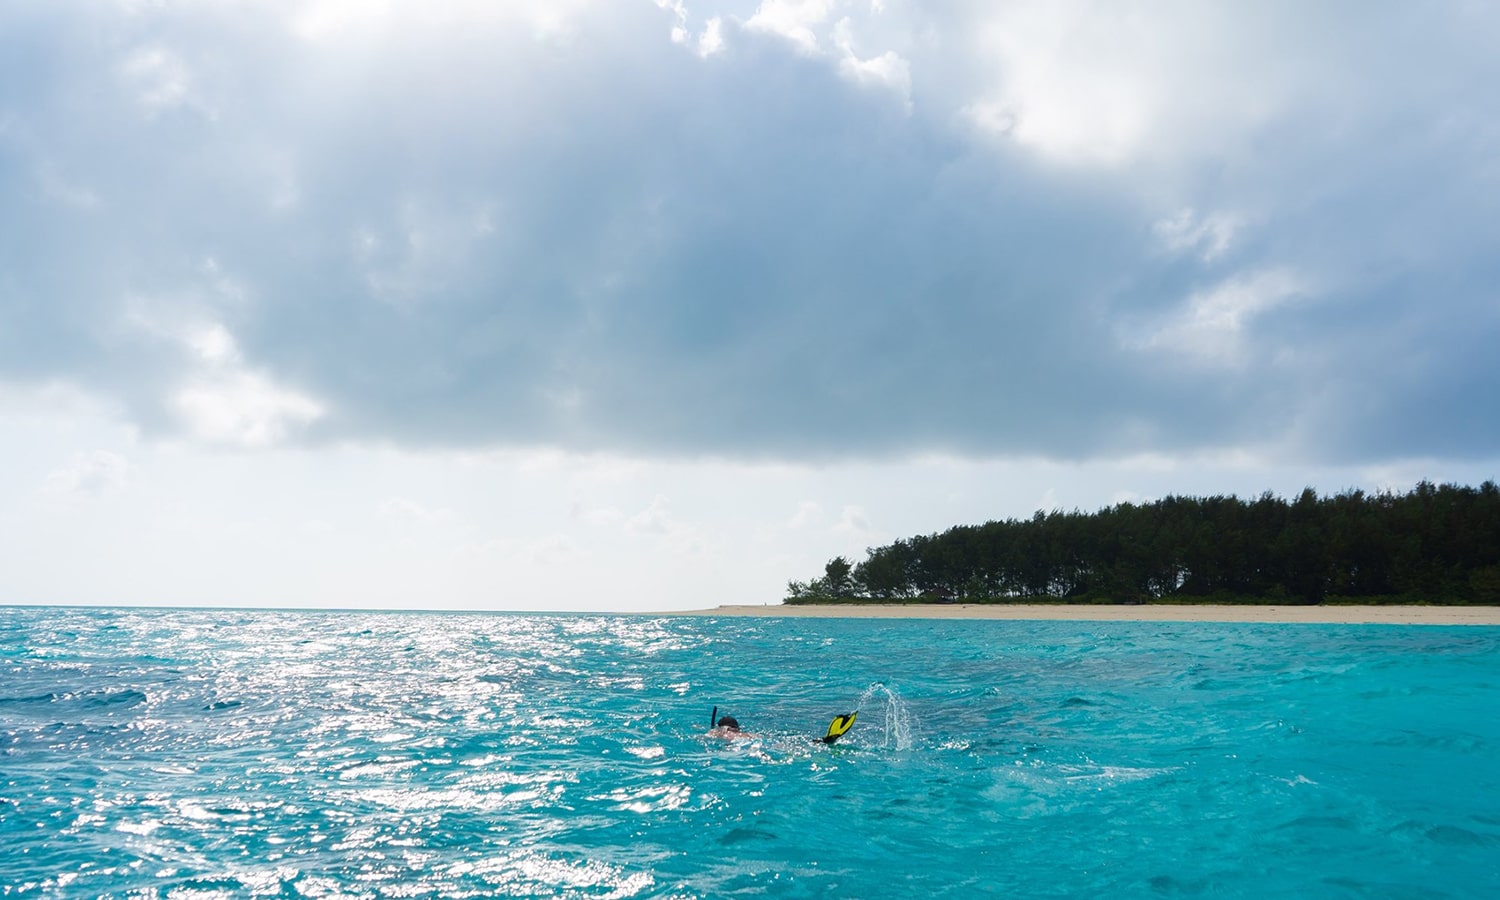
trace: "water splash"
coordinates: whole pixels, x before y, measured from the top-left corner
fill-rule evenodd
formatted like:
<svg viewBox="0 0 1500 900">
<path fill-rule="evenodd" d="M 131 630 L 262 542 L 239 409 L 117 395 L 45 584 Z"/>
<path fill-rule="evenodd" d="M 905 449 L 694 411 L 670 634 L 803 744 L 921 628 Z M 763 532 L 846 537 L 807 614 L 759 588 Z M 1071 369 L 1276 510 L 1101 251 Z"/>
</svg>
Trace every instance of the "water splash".
<svg viewBox="0 0 1500 900">
<path fill-rule="evenodd" d="M 868 685 L 857 701 L 856 708 L 865 712 L 867 722 L 872 723 L 878 721 L 882 723 L 883 731 L 881 746 L 887 749 L 908 750 L 912 747 L 910 714 L 905 703 L 894 690 L 879 682 Z M 871 702 L 879 703 L 879 707 L 872 709 Z"/>
</svg>

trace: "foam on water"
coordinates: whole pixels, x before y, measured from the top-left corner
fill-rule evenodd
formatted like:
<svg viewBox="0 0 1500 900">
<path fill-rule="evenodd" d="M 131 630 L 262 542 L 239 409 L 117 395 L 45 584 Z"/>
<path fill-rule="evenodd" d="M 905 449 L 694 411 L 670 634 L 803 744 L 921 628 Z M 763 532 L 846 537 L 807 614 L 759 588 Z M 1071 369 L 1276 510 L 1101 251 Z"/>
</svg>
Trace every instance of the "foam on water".
<svg viewBox="0 0 1500 900">
<path fill-rule="evenodd" d="M 0 895 L 73 897 L 389 896 L 696 897 L 1122 896 L 1491 897 L 1500 893 L 1500 628 L 1466 628 L 658 618 L 600 616 L 0 609 Z M 754 740 L 726 742 L 704 735 L 710 708 L 736 716 Z M 859 708 L 859 723 L 835 747 L 816 742 L 831 716 Z"/>
</svg>

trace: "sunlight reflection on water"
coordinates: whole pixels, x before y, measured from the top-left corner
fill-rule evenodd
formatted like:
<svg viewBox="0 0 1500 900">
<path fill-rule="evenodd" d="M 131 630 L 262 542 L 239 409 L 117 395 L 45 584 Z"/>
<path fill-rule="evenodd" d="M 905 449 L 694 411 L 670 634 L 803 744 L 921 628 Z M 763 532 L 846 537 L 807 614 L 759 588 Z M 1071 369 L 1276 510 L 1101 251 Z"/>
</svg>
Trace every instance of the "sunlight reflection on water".
<svg viewBox="0 0 1500 900">
<path fill-rule="evenodd" d="M 201 897 L 241 895 L 650 897 L 1155 893 L 1163 884 L 1242 896 L 1293 892 L 1314 897 L 1440 882 L 1452 896 L 1489 896 L 1500 826 L 1473 798 L 1497 795 L 1495 685 L 1500 684 L 1500 641 L 1493 632 L 1426 629 L 1207 627 L 1049 623 L 859 623 L 565 616 L 0 609 L 0 842 L 0 882 L 16 894 Z M 712 706 L 737 715 L 756 738 L 726 743 L 703 735 Z M 815 742 L 832 715 L 860 707 L 860 723 L 833 749 Z"/>
</svg>

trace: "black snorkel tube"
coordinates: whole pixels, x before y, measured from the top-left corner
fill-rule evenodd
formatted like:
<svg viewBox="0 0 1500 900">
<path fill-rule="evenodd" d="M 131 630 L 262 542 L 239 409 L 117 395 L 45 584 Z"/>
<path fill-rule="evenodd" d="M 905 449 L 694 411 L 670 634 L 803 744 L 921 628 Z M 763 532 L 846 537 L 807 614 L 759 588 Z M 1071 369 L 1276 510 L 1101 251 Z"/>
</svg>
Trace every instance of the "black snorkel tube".
<svg viewBox="0 0 1500 900">
<path fill-rule="evenodd" d="M 715 705 L 711 713 L 710 720 L 710 731 L 717 726 L 717 706 Z"/>
</svg>

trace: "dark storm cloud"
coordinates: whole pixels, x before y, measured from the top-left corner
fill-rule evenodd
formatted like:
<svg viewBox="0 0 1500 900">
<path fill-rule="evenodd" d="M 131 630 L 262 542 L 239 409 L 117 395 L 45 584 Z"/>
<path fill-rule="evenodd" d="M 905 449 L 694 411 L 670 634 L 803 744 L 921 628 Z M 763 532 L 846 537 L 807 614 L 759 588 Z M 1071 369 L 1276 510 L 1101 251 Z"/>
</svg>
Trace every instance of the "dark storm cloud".
<svg viewBox="0 0 1500 900">
<path fill-rule="evenodd" d="M 322 412 L 288 435 L 432 445 L 548 444 L 649 453 L 838 457 L 931 450 L 1076 456 L 1284 443 L 1329 458 L 1492 452 L 1499 416 L 1476 415 L 1499 386 L 1491 350 L 1500 331 L 1496 280 L 1500 123 L 1472 45 L 1444 59 L 1446 27 L 1426 35 L 1394 84 L 1332 90 L 1348 117 L 1332 122 L 1326 98 L 1267 118 L 1226 153 L 1145 154 L 1149 161 L 1080 166 L 974 126 L 960 65 L 931 63 L 945 83 L 923 85 L 923 57 L 912 59 L 912 97 L 854 80 L 831 59 L 738 20 L 722 21 L 723 49 L 704 58 L 669 41 L 664 11 L 604 4 L 549 35 L 522 21 L 398 28 L 339 41 L 307 39 L 256 7 L 83 13 L 35 5 L 6 15 L 0 95 L 0 379 L 76 382 L 115 399 L 154 432 L 184 427 L 181 389 L 213 366 L 256 374 L 260 403 L 277 388 L 314 399 Z M 1352 68 L 1405 40 L 1394 25 L 1361 27 Z M 233 353 L 203 339 L 216 327 L 233 336 Z"/>
</svg>

